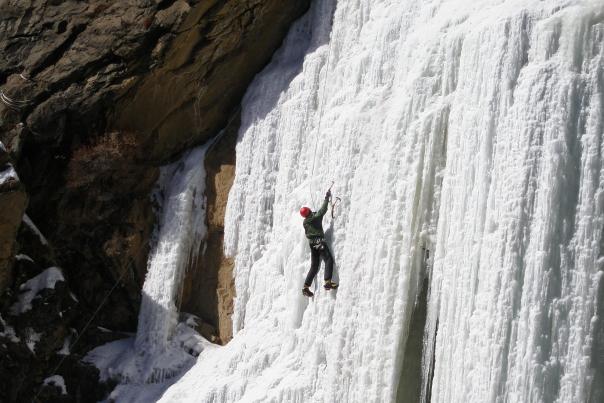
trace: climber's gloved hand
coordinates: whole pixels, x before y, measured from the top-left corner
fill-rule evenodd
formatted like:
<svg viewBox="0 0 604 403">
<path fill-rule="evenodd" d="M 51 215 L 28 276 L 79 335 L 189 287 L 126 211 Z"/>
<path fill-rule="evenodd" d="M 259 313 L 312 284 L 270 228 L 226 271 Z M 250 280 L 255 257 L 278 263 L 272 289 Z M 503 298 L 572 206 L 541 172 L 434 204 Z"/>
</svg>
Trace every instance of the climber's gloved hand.
<svg viewBox="0 0 604 403">
<path fill-rule="evenodd" d="M 330 190 L 328 190 L 325 196 L 325 199 L 328 200 L 331 198 L 331 194 L 332 195 Z"/>
</svg>

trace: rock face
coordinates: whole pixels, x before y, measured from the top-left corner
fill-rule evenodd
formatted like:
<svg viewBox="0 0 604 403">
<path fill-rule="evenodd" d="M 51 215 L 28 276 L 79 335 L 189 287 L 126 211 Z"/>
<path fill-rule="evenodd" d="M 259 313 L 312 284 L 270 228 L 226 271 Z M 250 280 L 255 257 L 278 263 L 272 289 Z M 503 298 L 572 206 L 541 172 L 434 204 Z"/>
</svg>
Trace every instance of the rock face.
<svg viewBox="0 0 604 403">
<path fill-rule="evenodd" d="M 232 325 L 231 316 L 233 312 L 233 299 L 235 295 L 235 289 L 233 277 L 234 260 L 223 255 L 224 218 L 229 192 L 234 180 L 235 170 L 235 148 L 240 120 L 239 111 L 237 111 L 223 132 L 221 137 L 208 151 L 205 162 L 206 176 L 207 215 L 206 220 L 208 230 L 203 251 L 196 266 L 187 273 L 183 295 L 183 310 L 190 312 L 195 312 L 203 321 L 211 337 L 215 335 L 217 343 L 226 344 L 232 337 Z"/>
<path fill-rule="evenodd" d="M 24 212 L 27 204 L 27 196 L 16 172 L 10 161 L 7 151 L 3 144 L 0 141 L 0 294 L 2 294 L 11 281 L 12 273 L 12 261 L 14 254 L 15 238 Z"/>
<path fill-rule="evenodd" d="M 292 20 L 292 16 L 299 16 L 308 6 L 308 1 L 258 0 L 232 1 L 206 0 L 193 7 L 180 27 L 166 55 L 166 63 L 139 82 L 134 90 L 120 100 L 116 113 L 119 128 L 144 134 L 147 148 L 153 158 L 161 158 L 179 151 L 183 147 L 205 141 L 225 125 L 232 111 L 238 104 L 252 78 L 267 62 L 280 43 Z"/>
<path fill-rule="evenodd" d="M 0 141 L 7 147 L 0 155 L 0 175 L 5 172 L 9 156 L 20 179 L 0 185 L 0 300 L 0 315 L 19 340 L 1 356 L 23 357 L 23 329 L 19 316 L 10 316 L 7 311 L 19 296 L 20 286 L 53 264 L 62 268 L 65 284 L 57 288 L 61 297 L 47 302 L 56 308 L 68 294 L 71 314 L 52 315 L 39 330 L 42 348 L 27 360 L 15 359 L 16 368 L 0 367 L 0 372 L 34 371 L 33 383 L 12 384 L 10 394 L 0 400 L 21 401 L 46 377 L 67 335 L 78 334 L 111 289 L 111 293 L 80 342 L 79 352 L 135 329 L 142 283 L 145 277 L 149 239 L 155 223 L 154 207 L 149 196 L 158 175 L 158 166 L 172 160 L 178 153 L 215 135 L 235 112 L 248 83 L 269 60 L 295 18 L 308 8 L 308 0 L 289 2 L 274 0 L 205 0 L 45 1 L 22 2 L 13 0 L 0 2 Z M 209 236 L 205 263 L 191 272 L 190 296 L 185 306 L 215 327 L 222 343 L 230 339 L 230 314 L 232 299 L 232 263 L 222 256 L 222 219 L 233 172 L 237 123 L 233 123 L 208 160 L 209 201 Z M 64 374 L 69 394 L 94 378 L 94 374 L 78 383 L 74 374 L 90 373 L 72 366 Z M 26 205 L 28 215 L 46 239 L 47 245 L 40 245 L 32 226 L 20 224 Z M 30 256 L 35 263 L 33 268 L 20 261 L 10 270 L 15 253 Z M 113 330 L 107 335 L 98 335 L 97 325 Z M 0 330 L 3 338 L 11 332 Z"/>
<path fill-rule="evenodd" d="M 14 264 L 14 276 L 7 291 L 0 298 L 0 376 L 0 402 L 32 401 L 35 395 L 39 393 L 38 400 L 46 402 L 71 402 L 78 393 L 85 391 L 90 400 L 96 401 L 103 398 L 111 385 L 99 385 L 97 369 L 81 362 L 82 353 L 91 346 L 91 337 L 78 338 L 78 330 L 82 329 L 90 316 L 82 316 L 82 309 L 78 300 L 70 289 L 64 271 L 57 266 L 54 251 L 32 222 L 26 218 L 18 231 L 17 242 L 20 246 Z M 60 375 L 64 377 L 70 396 L 62 396 L 50 387 L 38 388 L 49 375 Z M 122 336 L 113 332 L 103 335 L 110 340 Z M 88 331 L 99 333 L 95 327 Z"/>
<path fill-rule="evenodd" d="M 30 196 L 29 215 L 56 248 L 57 257 L 72 282 L 78 286 L 82 303 L 91 311 L 97 306 L 121 273 L 129 272 L 122 280 L 123 285 L 112 296 L 114 307 L 100 313 L 99 319 L 107 328 L 134 330 L 140 290 L 146 267 L 147 239 L 153 228 L 153 214 L 148 195 L 157 175 L 157 168 L 145 159 L 137 134 L 111 130 L 108 117 L 116 99 L 162 61 L 161 54 L 152 51 L 160 44 L 169 42 L 189 7 L 186 3 L 129 0 L 122 2 L 91 1 L 31 2 L 4 2 L 0 16 L 1 47 L 7 55 L 0 63 L 0 80 L 4 110 L 0 111 L 0 136 L 17 161 L 17 169 Z M 165 18 L 156 20 L 158 14 Z"/>
</svg>

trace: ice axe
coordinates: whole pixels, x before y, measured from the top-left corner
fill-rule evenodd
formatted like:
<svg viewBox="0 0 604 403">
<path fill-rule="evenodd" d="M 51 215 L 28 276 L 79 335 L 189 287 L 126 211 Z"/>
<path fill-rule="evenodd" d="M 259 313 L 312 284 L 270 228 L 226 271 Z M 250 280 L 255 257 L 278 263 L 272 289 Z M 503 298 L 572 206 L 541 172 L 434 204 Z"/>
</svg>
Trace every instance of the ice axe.
<svg viewBox="0 0 604 403">
<path fill-rule="evenodd" d="M 335 206 L 342 200 L 338 197 L 335 197 L 333 202 L 331 202 L 331 213 L 332 219 L 335 219 L 334 210 Z M 331 192 L 331 190 L 335 182 L 333 180 L 328 190 L 328 192 Z"/>
<path fill-rule="evenodd" d="M 333 201 L 331 204 L 331 213 L 332 219 L 335 219 L 334 210 L 335 206 L 340 202 L 341 202 L 341 199 L 339 197 L 335 197 L 334 203 Z"/>
<path fill-rule="evenodd" d="M 328 189 L 327 193 L 329 193 L 330 194 L 330 198 L 331 196 L 331 190 L 333 186 L 335 183 L 335 181 L 332 181 L 332 182 Z"/>
</svg>

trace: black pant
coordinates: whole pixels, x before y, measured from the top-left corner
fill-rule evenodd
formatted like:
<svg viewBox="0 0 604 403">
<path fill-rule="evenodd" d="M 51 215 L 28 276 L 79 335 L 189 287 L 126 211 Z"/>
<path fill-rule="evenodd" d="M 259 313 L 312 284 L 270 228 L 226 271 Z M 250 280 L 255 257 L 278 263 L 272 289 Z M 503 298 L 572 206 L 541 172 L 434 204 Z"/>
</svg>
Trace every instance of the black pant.
<svg viewBox="0 0 604 403">
<path fill-rule="evenodd" d="M 310 245 L 311 253 L 311 266 L 305 281 L 304 285 L 310 287 L 314 279 L 318 272 L 319 268 L 320 258 L 322 258 L 325 263 L 324 277 L 325 281 L 331 280 L 333 271 L 333 258 L 327 245 L 324 241 L 319 244 L 320 248 L 319 249 L 315 248 L 312 244 Z"/>
</svg>

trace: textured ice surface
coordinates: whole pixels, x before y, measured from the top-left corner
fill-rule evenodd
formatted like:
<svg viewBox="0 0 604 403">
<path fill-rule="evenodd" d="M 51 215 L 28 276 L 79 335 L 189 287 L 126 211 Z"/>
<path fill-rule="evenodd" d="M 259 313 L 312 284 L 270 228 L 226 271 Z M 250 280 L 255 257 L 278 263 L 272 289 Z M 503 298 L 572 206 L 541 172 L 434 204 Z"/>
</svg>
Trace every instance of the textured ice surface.
<svg viewBox="0 0 604 403">
<path fill-rule="evenodd" d="M 195 259 L 199 250 L 201 241 L 205 233 L 205 179 L 204 162 L 205 148 L 197 148 L 177 162 L 162 168 L 159 183 L 160 190 L 157 195 L 161 208 L 160 222 L 155 244 L 150 254 L 148 269 L 143 289 L 143 298 L 140 315 L 136 343 L 137 348 L 142 352 L 156 349 L 160 350 L 166 347 L 172 332 L 176 326 L 178 313 L 176 303 L 185 269 L 190 262 Z"/>
<path fill-rule="evenodd" d="M 295 26 L 270 65 L 256 79 L 244 99 L 235 181 L 230 195 L 225 228 L 226 251 L 236 258 L 235 337 L 227 346 L 202 352 L 195 366 L 161 397 L 165 402 L 386 402 L 395 399 L 409 323 L 420 283 L 426 274 L 430 277 L 429 319 L 426 331 L 424 369 L 427 380 L 433 372 L 431 402 L 585 402 L 603 367 L 592 355 L 595 335 L 604 333 L 596 311 L 601 265 L 604 198 L 601 179 L 602 164 L 604 60 L 604 4 L 600 1 L 560 0 L 464 0 L 403 2 L 396 0 L 318 1 Z M 332 179 L 342 202 L 335 220 L 325 219 L 341 286 L 337 293 L 316 289 L 315 299 L 307 300 L 299 293 L 310 258 L 297 209 L 305 203 L 316 209 Z M 433 251 L 427 265 L 423 264 L 423 246 Z"/>
<path fill-rule="evenodd" d="M 191 150 L 178 161 L 161 169 L 157 199 L 162 208 L 155 242 L 150 254 L 147 273 L 144 284 L 135 347 L 137 354 L 136 365 L 141 375 L 138 381 L 157 382 L 174 375 L 189 363 L 191 357 L 171 342 L 178 323 L 178 305 L 185 271 L 197 257 L 206 232 L 205 221 L 205 178 L 204 159 L 206 150 L 205 146 Z M 133 380 L 133 371 L 128 371 L 128 379 Z"/>
<path fill-rule="evenodd" d="M 193 365 L 195 356 L 203 350 L 217 348 L 214 344 L 202 338 L 193 328 L 196 323 L 190 318 L 178 324 L 174 330 L 167 347 L 161 351 L 157 350 L 143 354 L 135 348 L 135 338 L 121 339 L 95 348 L 85 356 L 84 361 L 94 364 L 100 370 L 100 380 L 105 381 L 111 379 L 120 383 L 107 398 L 112 401 L 134 403 L 145 403 L 158 400 L 164 391 L 172 384 L 177 381 L 179 375 Z"/>
</svg>

